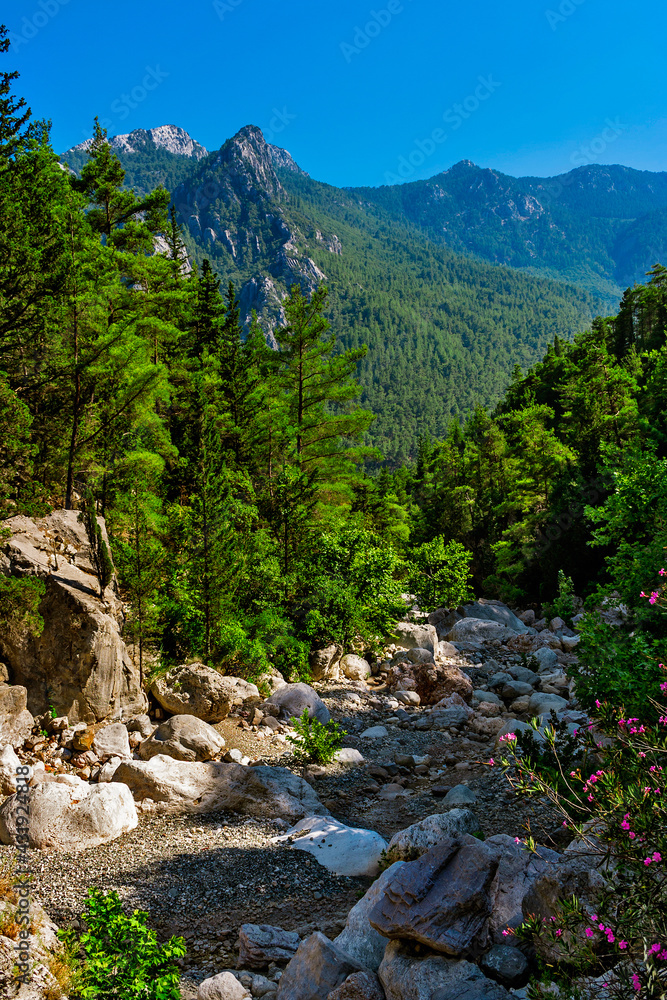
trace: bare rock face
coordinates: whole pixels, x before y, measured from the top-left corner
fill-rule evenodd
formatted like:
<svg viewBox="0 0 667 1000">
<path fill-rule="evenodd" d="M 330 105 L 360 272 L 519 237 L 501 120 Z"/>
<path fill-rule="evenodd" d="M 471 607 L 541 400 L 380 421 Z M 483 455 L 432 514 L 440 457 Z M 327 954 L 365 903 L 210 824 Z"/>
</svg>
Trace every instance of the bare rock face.
<svg viewBox="0 0 667 1000">
<path fill-rule="evenodd" d="M 430 624 L 424 624 L 420 625 L 408 622 L 399 622 L 392 631 L 392 636 L 398 645 L 407 649 L 421 648 L 429 650 L 434 657 L 438 651 L 438 634 L 434 626 Z"/>
<path fill-rule="evenodd" d="M 295 955 L 281 977 L 276 1000 L 326 1000 L 332 991 L 343 984 L 349 975 L 365 970 L 320 932 L 315 932 L 301 943 Z"/>
<path fill-rule="evenodd" d="M 475 814 L 469 809 L 454 808 L 446 812 L 431 815 L 407 828 L 396 833 L 390 842 L 387 851 L 388 856 L 395 860 L 413 861 L 441 842 L 467 834 L 473 835 L 479 831 L 480 824 Z"/>
<path fill-rule="evenodd" d="M 498 853 L 469 835 L 458 839 L 445 840 L 414 862 L 405 863 L 386 887 L 384 895 L 368 916 L 372 927 L 388 938 L 416 941 L 438 952 L 457 957 L 479 954 L 484 951 L 488 938 L 487 926 L 492 906 L 491 889 L 498 866 Z"/>
<path fill-rule="evenodd" d="M 434 705 L 454 694 L 459 695 L 466 703 L 472 698 L 473 686 L 468 676 L 455 665 L 430 662 L 415 663 L 403 662 L 390 668 L 387 679 L 387 686 L 393 691 L 408 687 L 416 691 L 422 705 Z"/>
<path fill-rule="evenodd" d="M 253 767 L 217 762 L 183 762 L 159 754 L 147 762 L 133 760 L 122 762 L 114 772 L 112 781 L 127 784 L 141 810 L 145 812 L 180 814 L 213 812 L 227 809 L 251 816 L 297 820 L 309 815 L 328 813 L 311 786 L 304 780 L 285 768 L 261 766 Z"/>
<path fill-rule="evenodd" d="M 256 686 L 240 678 L 226 676 L 200 662 L 177 666 L 155 680 L 151 686 L 151 692 L 162 707 L 169 712 L 178 715 L 192 715 L 208 723 L 218 723 L 227 716 L 234 706 L 253 702 L 257 703 L 261 700 Z"/>
<path fill-rule="evenodd" d="M 467 961 L 457 961 L 440 956 L 415 955 L 406 942 L 394 941 L 388 944 L 378 975 L 387 1000 L 510 1000 L 512 995 L 501 986 L 486 978 L 477 966 Z"/>
<path fill-rule="evenodd" d="M 340 662 L 343 650 L 342 646 L 338 644 L 332 644 L 322 649 L 314 650 L 310 653 L 309 660 L 310 670 L 312 678 L 316 681 L 326 679 L 338 679 L 340 671 Z"/>
<path fill-rule="evenodd" d="M 383 897 L 386 888 L 404 862 L 397 861 L 384 871 L 373 883 L 366 893 L 349 912 L 344 929 L 333 941 L 336 946 L 367 969 L 376 972 L 382 960 L 388 940 L 369 924 L 369 915 L 377 904 Z"/>
<path fill-rule="evenodd" d="M 377 976 L 371 972 L 357 972 L 347 977 L 343 984 L 329 993 L 328 1000 L 385 1000 L 385 996 Z"/>
<path fill-rule="evenodd" d="M 39 609 L 45 623 L 42 635 L 37 638 L 12 637 L 0 643 L 0 652 L 9 666 L 13 682 L 27 689 L 27 706 L 34 715 L 42 714 L 52 705 L 59 716 L 67 716 L 71 723 L 100 721 L 106 718 L 145 711 L 148 702 L 140 687 L 138 669 L 131 660 L 120 634 L 123 621 L 122 605 L 116 595 L 114 583 L 105 590 L 104 598 L 100 599 L 97 579 L 93 573 L 86 534 L 76 511 L 57 510 L 45 518 L 13 517 L 4 524 L 13 533 L 0 556 L 0 573 L 21 576 L 39 576 L 46 583 L 46 592 Z M 104 523 L 99 521 L 106 539 Z"/>
</svg>

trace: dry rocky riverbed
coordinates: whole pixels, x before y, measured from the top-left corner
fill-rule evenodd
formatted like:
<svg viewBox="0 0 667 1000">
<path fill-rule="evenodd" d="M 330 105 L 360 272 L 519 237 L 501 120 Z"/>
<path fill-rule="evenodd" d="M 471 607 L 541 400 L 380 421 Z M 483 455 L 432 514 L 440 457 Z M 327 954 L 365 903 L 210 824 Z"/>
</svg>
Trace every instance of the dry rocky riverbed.
<svg viewBox="0 0 667 1000">
<path fill-rule="evenodd" d="M 283 820 L 252 819 L 228 811 L 198 816 L 141 816 L 138 828 L 105 845 L 78 852 L 33 851 L 34 893 L 59 926 L 77 925 L 88 888 L 115 889 L 128 905 L 147 911 L 161 939 L 173 934 L 184 935 L 189 951 L 183 963 L 184 975 L 193 983 L 236 964 L 238 928 L 244 923 L 274 924 L 299 933 L 302 938 L 317 930 L 332 939 L 342 930 L 349 910 L 371 884 L 372 878 L 335 876 L 309 855 L 273 841 L 289 825 Z M 367 681 L 339 681 L 316 685 L 333 718 L 348 732 L 343 745 L 357 749 L 364 758 L 359 764 L 303 768 L 294 761 L 290 743 L 261 734 L 243 718 L 229 717 L 214 727 L 225 738 L 227 750 L 237 748 L 250 759 L 287 767 L 306 778 L 333 816 L 349 825 L 378 831 L 385 839 L 426 816 L 452 808 L 443 800 L 453 786 L 467 785 L 474 797 L 470 807 L 477 813 L 484 835 L 523 833 L 529 827 L 539 841 L 556 846 L 561 838 L 558 820 L 539 803 L 532 807 L 517 799 L 498 769 L 489 766 L 496 738 L 473 733 L 466 727 L 445 729 L 423 728 L 431 711 L 420 707 L 395 709 L 386 685 L 374 677 Z M 461 657 L 460 663 L 476 685 L 484 683 L 484 669 Z M 405 766 L 404 757 L 430 757 L 429 765 Z M 387 735 L 364 736 L 366 729 L 384 726 Z M 0 846 L 0 857 L 13 854 L 13 848 Z"/>
</svg>

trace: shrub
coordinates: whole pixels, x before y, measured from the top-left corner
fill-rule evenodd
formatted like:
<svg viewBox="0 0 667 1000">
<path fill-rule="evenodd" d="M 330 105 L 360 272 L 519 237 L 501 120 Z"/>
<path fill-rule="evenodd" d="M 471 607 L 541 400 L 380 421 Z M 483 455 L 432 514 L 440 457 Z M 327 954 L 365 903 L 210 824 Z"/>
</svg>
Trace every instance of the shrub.
<svg viewBox="0 0 667 1000">
<path fill-rule="evenodd" d="M 294 728 L 297 735 L 287 737 L 288 741 L 294 746 L 294 754 L 297 759 L 303 762 L 312 762 L 322 764 L 330 763 L 341 746 L 343 738 L 346 734 L 332 719 L 324 725 L 315 719 L 309 719 L 308 710 L 305 708 L 301 718 L 293 721 Z"/>
<path fill-rule="evenodd" d="M 38 637 L 42 634 L 44 622 L 38 610 L 46 589 L 44 581 L 31 577 L 17 578 L 0 575 L 0 637 L 9 640 L 26 636 Z"/>
<path fill-rule="evenodd" d="M 124 913 L 120 898 L 116 892 L 105 893 L 97 889 L 90 889 L 87 899 L 87 905 L 82 917 L 87 927 L 80 937 L 79 942 L 83 962 L 79 995 L 85 1000 L 180 1000 L 179 974 L 174 960 L 184 956 L 186 951 L 184 939 L 173 937 L 164 944 L 158 945 L 155 932 L 146 926 L 147 914 L 136 910 L 130 916 Z M 73 936 L 72 931 L 60 933 L 67 946 L 72 946 Z"/>
<path fill-rule="evenodd" d="M 601 886 L 585 901 L 574 898 L 559 901 L 550 917 L 529 917 L 517 931 L 508 928 L 504 933 L 530 941 L 567 997 L 595 995 L 602 981 L 608 996 L 626 998 L 639 996 L 664 999 L 667 995 L 667 804 L 663 779 L 667 769 L 667 712 L 650 695 L 667 694 L 667 671 L 660 664 L 662 681 L 652 692 L 644 689 L 645 709 L 652 704 L 656 710 L 651 721 L 622 711 L 610 702 L 595 701 L 596 722 L 570 736 L 564 730 L 546 729 L 547 748 L 536 753 L 524 736 L 509 735 L 501 738 L 507 751 L 500 763 L 514 788 L 523 796 L 545 797 L 563 814 L 563 824 L 598 860 L 596 867 L 605 875 Z M 588 664 L 592 664 L 594 636 L 602 636 L 607 641 L 604 669 L 596 674 L 608 685 L 627 694 L 627 677 L 623 668 L 621 681 L 614 683 L 610 635 L 597 621 L 588 635 Z M 662 604 L 665 590 L 662 586 L 647 596 L 652 604 Z M 584 672 L 589 696 L 596 677 Z M 539 984 L 533 986 L 531 997 L 546 995 Z"/>
<path fill-rule="evenodd" d="M 472 555 L 461 543 L 454 541 L 445 544 L 444 537 L 440 536 L 414 549 L 410 557 L 413 567 L 409 580 L 422 610 L 431 611 L 439 607 L 454 607 L 474 597 L 470 584 L 472 575 L 470 569 Z"/>
</svg>

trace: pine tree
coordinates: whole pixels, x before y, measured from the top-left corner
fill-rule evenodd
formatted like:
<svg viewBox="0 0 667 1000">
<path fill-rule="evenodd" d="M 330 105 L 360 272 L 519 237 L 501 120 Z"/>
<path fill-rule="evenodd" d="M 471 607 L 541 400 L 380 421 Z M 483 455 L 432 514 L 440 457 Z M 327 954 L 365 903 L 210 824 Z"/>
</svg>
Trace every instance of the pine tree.
<svg viewBox="0 0 667 1000">
<path fill-rule="evenodd" d="M 89 544 L 89 552 L 92 565 L 99 584 L 100 592 L 99 598 L 103 598 L 106 587 L 112 582 L 114 569 L 107 544 L 104 539 L 97 515 L 95 501 L 91 490 L 87 490 L 83 500 L 83 507 L 77 519 L 84 524 Z"/>
</svg>

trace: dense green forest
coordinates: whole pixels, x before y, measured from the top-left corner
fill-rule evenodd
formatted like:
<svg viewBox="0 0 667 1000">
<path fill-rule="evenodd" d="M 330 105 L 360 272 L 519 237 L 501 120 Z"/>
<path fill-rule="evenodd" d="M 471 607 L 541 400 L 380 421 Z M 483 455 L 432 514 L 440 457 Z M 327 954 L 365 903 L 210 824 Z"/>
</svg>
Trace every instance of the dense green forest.
<svg viewBox="0 0 667 1000">
<path fill-rule="evenodd" d="M 427 333 L 414 345 L 420 371 L 390 366 L 403 349 L 399 321 L 410 314 L 413 289 L 443 282 L 442 273 L 415 259 L 412 281 L 384 274 L 387 288 L 399 284 L 390 309 L 377 290 L 363 302 L 341 294 L 331 310 L 323 285 L 309 296 L 294 285 L 272 350 L 258 321 L 245 334 L 233 283 L 222 287 L 208 259 L 186 274 L 184 241 L 164 187 L 138 197 L 126 187 L 124 171 L 99 127 L 78 177 L 62 169 L 49 143 L 48 131 L 12 93 L 14 73 L 0 78 L 0 516 L 38 515 L 55 506 L 95 509 L 105 517 L 128 614 L 127 634 L 140 650 L 161 654 L 163 664 L 194 656 L 254 676 L 272 662 L 288 673 L 305 673 L 309 648 L 333 641 L 374 643 L 404 611 L 403 591 L 413 590 L 426 608 L 457 603 L 471 590 L 507 599 L 549 602 L 568 592 L 568 579 L 584 598 L 610 588 L 641 618 L 640 592 L 656 569 L 667 541 L 667 427 L 664 409 L 667 368 L 667 271 L 657 264 L 645 284 L 627 290 L 617 317 L 598 319 L 570 342 L 553 329 L 544 360 L 524 372 L 517 366 L 507 392 L 492 412 L 473 404 L 488 399 L 487 369 L 493 350 L 524 360 L 503 329 L 518 325 L 532 337 L 525 309 L 526 279 L 488 268 L 487 305 L 498 317 L 451 378 L 465 381 L 458 410 L 436 393 L 432 359 L 438 349 Z M 367 438 L 374 414 L 359 403 L 358 367 L 373 378 L 365 398 L 385 397 L 397 436 L 412 418 L 403 388 L 409 380 L 439 420 L 440 440 L 423 436 L 414 463 L 382 468 Z M 3 581 L 3 619 L 37 612 L 39 594 L 20 581 Z M 377 325 L 383 307 L 395 316 L 396 334 L 368 351 L 359 332 Z M 453 327 L 476 304 L 463 277 L 445 311 Z M 331 254 L 330 272 L 345 288 L 347 259 Z M 453 287 L 470 263 L 451 259 L 448 274 Z M 372 259 L 377 262 L 392 235 L 379 231 Z M 168 250 L 154 253 L 154 235 L 163 234 Z M 366 236 L 358 235 L 358 257 L 363 259 Z M 470 412 L 463 426 L 456 418 L 465 404 Z M 393 248 L 408 258 L 410 246 Z"/>
</svg>

